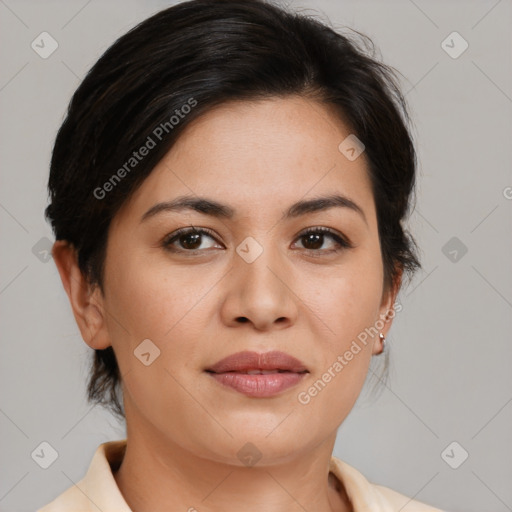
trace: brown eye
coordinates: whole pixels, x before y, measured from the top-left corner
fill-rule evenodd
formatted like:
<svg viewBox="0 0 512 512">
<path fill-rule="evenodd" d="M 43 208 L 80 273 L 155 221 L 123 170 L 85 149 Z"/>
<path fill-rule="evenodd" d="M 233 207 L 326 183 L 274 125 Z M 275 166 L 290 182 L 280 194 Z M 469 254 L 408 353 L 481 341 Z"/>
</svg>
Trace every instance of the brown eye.
<svg viewBox="0 0 512 512">
<path fill-rule="evenodd" d="M 335 232 L 328 228 L 322 227 L 311 228 L 299 235 L 298 240 L 302 241 L 303 248 L 308 251 L 317 252 L 323 252 L 327 253 L 336 252 L 344 248 L 351 248 L 352 246 L 347 240 Z M 327 238 L 332 241 L 330 247 L 322 249 Z"/>
<path fill-rule="evenodd" d="M 162 245 L 165 249 L 174 252 L 187 252 L 202 251 L 210 247 L 204 247 L 204 239 L 207 238 L 215 240 L 214 236 L 210 232 L 210 231 L 203 228 L 200 229 L 196 228 L 185 228 L 179 230 L 176 232 L 169 235 L 163 240 Z"/>
<path fill-rule="evenodd" d="M 194 233 L 189 233 L 181 235 L 177 239 L 182 248 L 193 250 L 200 248 L 201 242 L 202 234 Z"/>
<path fill-rule="evenodd" d="M 319 249 L 322 247 L 324 240 L 324 234 L 316 233 L 310 233 L 306 235 L 302 235 L 302 239 L 304 240 L 303 244 L 304 244 L 306 249 Z"/>
</svg>

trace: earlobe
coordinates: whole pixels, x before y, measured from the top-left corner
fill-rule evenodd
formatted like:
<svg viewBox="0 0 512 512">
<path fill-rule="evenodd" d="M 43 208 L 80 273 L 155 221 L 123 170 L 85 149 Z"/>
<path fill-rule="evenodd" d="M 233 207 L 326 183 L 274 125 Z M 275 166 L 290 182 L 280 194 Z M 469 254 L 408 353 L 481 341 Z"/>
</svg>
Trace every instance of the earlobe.
<svg viewBox="0 0 512 512">
<path fill-rule="evenodd" d="M 395 314 L 394 304 L 397 296 L 400 289 L 402 276 L 402 270 L 400 269 L 397 273 L 392 286 L 383 296 L 379 312 L 379 319 L 376 323 L 376 326 L 379 331 L 379 336 L 376 335 L 372 351 L 372 355 L 382 354 L 385 346 L 387 334 L 391 327 Z"/>
<path fill-rule="evenodd" d="M 385 337 L 383 333 L 382 332 L 377 336 L 375 336 L 375 339 L 373 345 L 372 351 L 372 355 L 379 355 L 383 353 L 384 351 Z"/>
<path fill-rule="evenodd" d="M 105 320 L 103 297 L 98 285 L 91 285 L 83 275 L 78 265 L 76 251 L 72 245 L 63 240 L 58 240 L 53 244 L 52 255 L 60 275 L 63 286 L 68 296 L 73 313 L 83 339 L 92 349 L 104 349 L 111 345 Z"/>
<path fill-rule="evenodd" d="M 385 341 L 386 343 L 385 337 L 382 332 L 381 332 L 374 342 L 374 346 L 373 348 L 372 355 L 379 355 L 383 353 L 385 349 Z"/>
</svg>

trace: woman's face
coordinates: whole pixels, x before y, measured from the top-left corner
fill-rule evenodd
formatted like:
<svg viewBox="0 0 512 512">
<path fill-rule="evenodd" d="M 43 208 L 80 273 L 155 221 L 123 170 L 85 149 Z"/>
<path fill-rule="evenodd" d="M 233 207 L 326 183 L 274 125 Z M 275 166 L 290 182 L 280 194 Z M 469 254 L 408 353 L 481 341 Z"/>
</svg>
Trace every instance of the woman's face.
<svg viewBox="0 0 512 512">
<path fill-rule="evenodd" d="M 364 152 L 357 158 L 340 143 L 351 133 L 325 106 L 298 97 L 252 102 L 230 102 L 195 120 L 112 221 L 109 235 L 105 266 L 105 296 L 97 295 L 103 319 L 100 338 L 113 346 L 121 370 L 128 428 L 168 442 L 200 457 L 242 465 L 239 451 L 250 441 L 263 456 L 259 464 L 273 464 L 315 447 L 332 436 L 348 414 L 362 389 L 372 354 L 381 350 L 376 331 L 386 333 L 391 323 L 382 328 L 382 318 L 392 306 L 394 297 L 383 293 L 383 273 L 376 214 Z M 226 385 L 206 370 L 220 360 L 241 350 L 262 353 L 279 350 L 300 360 L 308 371 L 296 378 L 296 384 L 273 394 L 255 396 Z M 153 207 L 185 196 L 195 201 L 200 198 L 223 205 L 232 215 L 220 215 L 220 209 Z M 344 196 L 356 205 L 303 208 L 291 205 L 333 195 Z M 249 391 L 257 380 L 294 378 L 279 372 L 278 377 L 253 376 L 239 377 Z M 172 238 L 179 229 L 192 227 L 209 232 Z M 328 228 L 333 234 L 315 232 L 318 227 Z M 352 247 L 343 247 L 337 237 L 350 243 Z"/>
</svg>

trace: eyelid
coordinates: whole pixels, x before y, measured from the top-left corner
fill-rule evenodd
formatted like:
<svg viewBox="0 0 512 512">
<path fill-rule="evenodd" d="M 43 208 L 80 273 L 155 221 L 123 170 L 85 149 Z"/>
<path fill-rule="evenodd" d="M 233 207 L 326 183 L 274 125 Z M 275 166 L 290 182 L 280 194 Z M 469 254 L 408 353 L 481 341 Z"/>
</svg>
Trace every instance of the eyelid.
<svg viewBox="0 0 512 512">
<path fill-rule="evenodd" d="M 185 226 L 187 227 L 180 228 L 173 232 L 168 234 L 162 239 L 161 244 L 165 249 L 171 250 L 171 242 L 183 235 L 194 233 L 203 235 L 205 234 L 218 242 L 217 236 L 213 231 L 208 228 L 199 227 L 191 226 Z M 176 252 L 185 252 L 189 253 L 202 252 L 205 250 L 195 249 L 197 250 L 191 250 L 177 249 Z"/>
<path fill-rule="evenodd" d="M 350 240 L 350 239 L 341 233 L 333 229 L 322 226 L 313 227 L 307 228 L 299 233 L 296 238 L 302 237 L 311 233 L 321 233 L 325 235 L 329 235 L 333 238 L 339 240 L 338 243 L 347 248 L 354 248 L 355 246 Z M 320 251 L 313 251 L 316 252 L 322 252 Z"/>
</svg>

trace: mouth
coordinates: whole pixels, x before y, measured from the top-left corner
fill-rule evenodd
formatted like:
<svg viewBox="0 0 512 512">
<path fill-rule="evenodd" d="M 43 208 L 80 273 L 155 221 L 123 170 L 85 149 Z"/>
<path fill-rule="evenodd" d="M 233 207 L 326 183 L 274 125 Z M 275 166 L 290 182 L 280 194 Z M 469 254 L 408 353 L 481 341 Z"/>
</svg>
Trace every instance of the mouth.
<svg viewBox="0 0 512 512">
<path fill-rule="evenodd" d="M 215 372 L 211 370 L 205 370 L 206 372 L 214 374 L 221 374 L 234 373 L 238 374 L 257 375 L 264 375 L 280 373 L 294 373 L 299 374 L 310 373 L 306 370 L 298 372 L 294 372 L 290 370 L 284 370 L 280 369 L 268 370 L 254 369 L 252 370 L 241 371 L 237 370 L 233 370 L 222 372 Z"/>
<path fill-rule="evenodd" d="M 243 351 L 231 355 L 222 359 L 213 365 L 204 370 L 215 373 L 225 373 L 229 372 L 248 373 L 270 372 L 275 373 L 286 372 L 301 373 L 308 372 L 308 368 L 298 359 L 288 354 L 278 351 L 273 351 L 260 353 L 249 351 Z"/>
<path fill-rule="evenodd" d="M 292 387 L 296 386 L 309 372 L 302 362 L 290 355 L 275 351 L 260 354 L 246 351 L 231 355 L 221 360 L 211 367 L 204 369 L 208 374 L 225 389 L 230 388 L 235 391 L 254 398 L 268 398 L 279 394 Z"/>
</svg>

